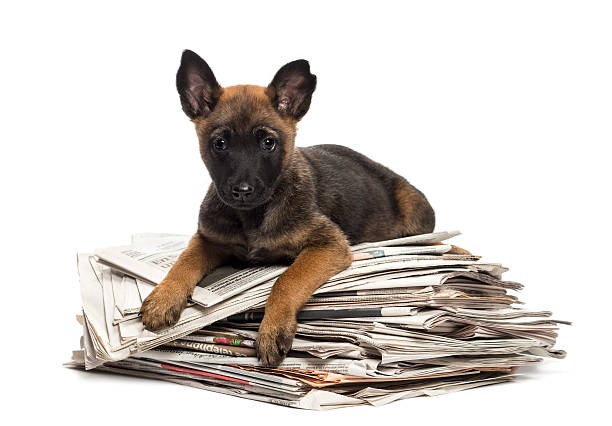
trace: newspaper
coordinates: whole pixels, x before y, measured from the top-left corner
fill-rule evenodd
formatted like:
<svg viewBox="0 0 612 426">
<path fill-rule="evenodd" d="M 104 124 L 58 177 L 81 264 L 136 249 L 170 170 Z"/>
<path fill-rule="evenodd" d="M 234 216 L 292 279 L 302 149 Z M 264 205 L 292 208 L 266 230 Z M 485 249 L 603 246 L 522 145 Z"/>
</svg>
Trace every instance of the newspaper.
<svg viewBox="0 0 612 426">
<path fill-rule="evenodd" d="M 160 283 L 180 253 L 187 245 L 188 237 L 169 234 L 159 234 L 156 239 L 153 234 L 135 235 L 132 239 L 136 244 L 95 250 L 95 254 L 101 262 L 121 271 L 127 271 L 131 274 L 155 284 Z M 202 279 L 195 289 L 191 298 L 205 308 L 216 304 L 257 285 L 274 279 L 287 269 L 282 266 L 260 266 L 239 270 L 225 265 Z M 387 241 L 391 244 L 412 244 L 408 247 L 382 246 L 378 243 L 361 244 L 352 248 L 358 260 L 392 256 L 402 254 L 441 254 L 449 251 L 452 246 L 446 245 L 417 246 L 423 244 L 438 242 L 459 234 L 458 230 L 452 232 L 442 232 Z"/>
<path fill-rule="evenodd" d="M 186 245 L 187 237 L 173 234 L 135 234 L 130 244 L 77 255 L 82 302 L 83 339 L 68 366 L 168 381 L 217 392 L 297 408 L 321 410 L 367 404 L 376 406 L 419 395 L 434 395 L 513 380 L 516 368 L 539 363 L 543 357 L 564 358 L 565 352 L 554 347 L 559 327 L 569 322 L 553 319 L 550 310 L 526 310 L 516 294 L 523 285 L 501 278 L 507 268 L 471 255 L 448 254 L 451 246 L 444 242 L 459 233 L 454 230 L 353 246 L 354 261 L 348 269 L 331 278 L 315 292 L 298 315 L 297 331 L 290 353 L 277 368 L 263 368 L 255 356 L 254 342 L 268 295 L 277 277 L 287 268 L 275 265 L 241 269 L 221 267 L 203 279 L 193 292 L 192 300 L 175 325 L 155 333 L 144 329 L 138 315 L 141 303 L 161 280 Z"/>
</svg>

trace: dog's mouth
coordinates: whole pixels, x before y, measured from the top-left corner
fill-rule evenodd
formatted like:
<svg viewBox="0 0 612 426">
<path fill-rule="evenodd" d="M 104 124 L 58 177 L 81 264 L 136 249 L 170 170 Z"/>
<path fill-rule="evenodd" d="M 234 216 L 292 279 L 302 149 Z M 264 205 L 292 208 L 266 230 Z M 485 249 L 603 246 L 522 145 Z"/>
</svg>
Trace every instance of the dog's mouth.
<svg viewBox="0 0 612 426">
<path fill-rule="evenodd" d="M 270 196 L 266 196 L 265 191 L 257 194 L 253 194 L 249 197 L 237 197 L 232 194 L 227 194 L 221 193 L 218 190 L 217 192 L 220 198 L 223 203 L 232 208 L 238 210 L 251 210 L 255 208 L 260 206 L 268 201 L 269 197 Z"/>
<path fill-rule="evenodd" d="M 240 210 L 251 210 L 263 204 L 263 202 L 257 203 L 258 202 L 244 201 L 237 201 L 233 200 L 230 202 L 225 201 L 227 200 L 223 200 L 226 205 L 235 209 Z"/>
</svg>

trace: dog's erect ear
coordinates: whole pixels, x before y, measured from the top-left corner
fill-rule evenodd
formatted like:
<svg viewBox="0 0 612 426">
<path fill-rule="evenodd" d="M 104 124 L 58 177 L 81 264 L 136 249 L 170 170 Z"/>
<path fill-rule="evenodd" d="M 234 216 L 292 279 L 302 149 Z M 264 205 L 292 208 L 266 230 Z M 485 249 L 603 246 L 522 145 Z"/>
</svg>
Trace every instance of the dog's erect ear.
<svg viewBox="0 0 612 426">
<path fill-rule="evenodd" d="M 185 50 L 182 55 L 181 59 L 181 63 L 177 73 L 176 81 L 177 89 L 179 93 L 183 111 L 192 119 L 203 116 L 205 116 L 211 112 L 217 102 L 222 91 L 212 71 L 206 62 L 199 56 L 195 53 L 189 50 Z"/>
<path fill-rule="evenodd" d="M 266 91 L 274 106 L 280 114 L 289 116 L 299 120 L 309 109 L 312 94 L 316 86 L 316 76 L 310 73 L 309 63 L 304 59 L 291 62 L 283 66 L 276 74 Z"/>
</svg>

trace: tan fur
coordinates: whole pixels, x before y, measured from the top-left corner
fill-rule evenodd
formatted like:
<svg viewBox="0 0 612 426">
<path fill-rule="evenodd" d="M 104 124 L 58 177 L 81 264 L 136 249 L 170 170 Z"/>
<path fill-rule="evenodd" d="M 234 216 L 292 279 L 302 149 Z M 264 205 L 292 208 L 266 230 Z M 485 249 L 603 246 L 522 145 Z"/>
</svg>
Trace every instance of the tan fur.
<svg viewBox="0 0 612 426">
<path fill-rule="evenodd" d="M 274 365 L 289 351 L 297 325 L 296 316 L 315 290 L 334 275 L 346 269 L 352 263 L 352 255 L 347 242 L 341 231 L 335 225 L 328 223 L 324 232 L 325 242 L 321 245 L 309 246 L 303 249 L 289 268 L 277 279 L 267 300 L 264 319 L 260 325 L 258 337 L 256 342 L 259 356 L 263 365 L 267 366 Z"/>
<path fill-rule="evenodd" d="M 162 282 L 158 284 L 142 305 L 141 310 L 143 324 L 150 330 L 157 330 L 176 322 L 198 282 L 207 274 L 222 264 L 225 259 L 223 251 L 207 242 L 197 232 L 191 239 L 187 247 L 181 254 Z"/>
<path fill-rule="evenodd" d="M 405 233 L 409 235 L 414 235 L 432 232 L 434 228 L 434 223 L 425 223 L 424 218 L 424 213 L 423 198 L 422 194 L 406 181 L 401 180 L 396 183 L 395 189 L 395 193 L 399 214 L 399 225 L 403 227 Z"/>
</svg>

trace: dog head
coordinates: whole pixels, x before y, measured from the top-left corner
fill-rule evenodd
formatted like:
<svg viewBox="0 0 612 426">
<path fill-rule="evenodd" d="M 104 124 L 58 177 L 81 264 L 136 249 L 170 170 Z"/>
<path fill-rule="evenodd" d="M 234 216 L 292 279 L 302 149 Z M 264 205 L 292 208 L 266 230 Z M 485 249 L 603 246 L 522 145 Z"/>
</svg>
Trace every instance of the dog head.
<svg viewBox="0 0 612 426">
<path fill-rule="evenodd" d="M 177 76 L 177 86 L 183 110 L 195 125 L 200 144 L 200 153 L 213 181 L 218 195 L 225 204 L 237 209 L 246 210 L 254 208 L 267 202 L 273 194 L 283 170 L 289 165 L 294 146 L 297 122 L 307 113 L 316 84 L 316 76 L 311 74 L 308 61 L 298 60 L 287 64 L 280 69 L 267 87 L 241 85 L 221 88 L 207 63 L 194 52 L 187 50 L 183 52 Z"/>
</svg>

